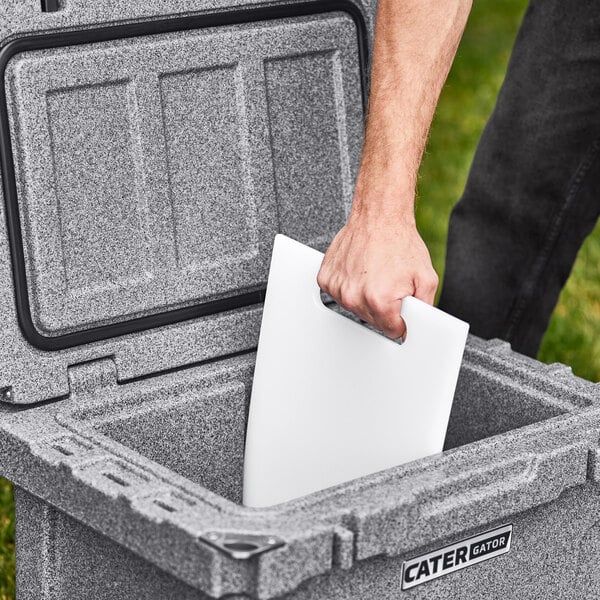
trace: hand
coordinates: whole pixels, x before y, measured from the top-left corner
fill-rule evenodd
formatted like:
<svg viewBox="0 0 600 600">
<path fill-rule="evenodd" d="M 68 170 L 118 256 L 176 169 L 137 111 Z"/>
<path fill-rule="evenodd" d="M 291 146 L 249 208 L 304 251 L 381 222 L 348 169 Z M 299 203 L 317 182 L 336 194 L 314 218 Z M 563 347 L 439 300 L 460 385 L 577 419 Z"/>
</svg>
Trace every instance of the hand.
<svg viewBox="0 0 600 600">
<path fill-rule="evenodd" d="M 321 289 L 333 297 L 335 301 L 391 338 L 405 337 L 407 327 L 400 315 L 402 297 L 412 295 L 432 305 L 439 280 L 431 262 L 428 250 L 417 230 L 414 218 L 388 217 L 377 215 L 374 219 L 364 212 L 357 215 L 351 215 L 346 224 L 335 237 L 325 255 L 317 280 Z"/>
</svg>

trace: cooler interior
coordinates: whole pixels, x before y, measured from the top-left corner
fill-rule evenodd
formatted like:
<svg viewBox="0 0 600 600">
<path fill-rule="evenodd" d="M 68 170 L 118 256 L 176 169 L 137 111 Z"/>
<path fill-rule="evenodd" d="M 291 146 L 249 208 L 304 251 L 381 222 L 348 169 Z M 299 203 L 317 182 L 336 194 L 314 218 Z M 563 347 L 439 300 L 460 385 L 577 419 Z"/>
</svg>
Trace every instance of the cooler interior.
<svg viewBox="0 0 600 600">
<path fill-rule="evenodd" d="M 254 353 L 217 366 L 210 364 L 210 374 L 203 375 L 201 367 L 194 379 L 177 385 L 169 378 L 161 385 L 159 379 L 140 393 L 131 391 L 112 401 L 101 398 L 89 405 L 78 408 L 70 413 L 69 417 L 107 438 L 236 503 L 240 503 L 242 497 L 244 441 L 252 381 Z M 581 407 L 581 400 L 574 397 L 556 399 L 465 362 L 461 369 L 448 428 L 445 450 L 451 449 L 561 415 Z"/>
</svg>

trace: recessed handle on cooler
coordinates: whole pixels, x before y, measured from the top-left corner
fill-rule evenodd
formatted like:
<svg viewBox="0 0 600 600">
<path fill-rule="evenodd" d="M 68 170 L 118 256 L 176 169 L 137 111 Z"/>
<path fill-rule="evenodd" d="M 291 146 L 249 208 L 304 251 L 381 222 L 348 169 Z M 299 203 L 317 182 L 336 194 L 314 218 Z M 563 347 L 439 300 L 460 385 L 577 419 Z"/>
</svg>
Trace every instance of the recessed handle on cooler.
<svg viewBox="0 0 600 600">
<path fill-rule="evenodd" d="M 475 486 L 466 481 L 463 489 L 453 494 L 444 494 L 444 499 L 439 501 L 433 500 L 424 512 L 424 518 L 447 520 L 450 513 L 456 515 L 457 509 L 476 515 L 475 509 L 492 504 L 499 504 L 495 513 L 499 517 L 535 507 L 554 500 L 567 489 L 583 483 L 587 480 L 587 459 L 588 451 L 586 442 L 577 442 L 543 454 L 518 458 L 510 463 L 489 470 L 481 475 L 487 481 L 483 485 Z M 574 468 L 573 463 L 574 459 L 579 464 Z M 512 474 L 507 474 L 511 469 L 515 469 Z"/>
</svg>

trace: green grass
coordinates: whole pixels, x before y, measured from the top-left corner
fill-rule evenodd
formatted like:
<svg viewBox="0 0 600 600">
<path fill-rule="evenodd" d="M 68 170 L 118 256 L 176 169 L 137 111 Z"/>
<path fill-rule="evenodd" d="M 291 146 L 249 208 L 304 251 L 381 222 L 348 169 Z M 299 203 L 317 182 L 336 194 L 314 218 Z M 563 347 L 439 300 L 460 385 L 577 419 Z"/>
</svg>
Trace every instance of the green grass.
<svg viewBox="0 0 600 600">
<path fill-rule="evenodd" d="M 15 569 L 14 546 L 14 513 L 12 492 L 12 488 L 6 480 L 0 478 L 0 600 L 13 600 L 15 591 L 14 585 Z"/>
<path fill-rule="evenodd" d="M 493 107 L 497 93 L 502 82 L 512 43 L 526 5 L 525 0 L 477 0 L 475 4 L 453 68 L 444 89 L 432 128 L 426 155 L 421 169 L 417 215 L 420 229 L 430 249 L 436 270 L 443 276 L 444 257 L 448 218 L 452 206 L 461 194 L 479 135 Z M 600 331 L 600 225 L 586 242 L 580 253 L 572 274 L 564 290 L 543 342 L 539 358 L 547 362 L 559 361 L 571 365 L 577 374 L 595 381 L 600 380 L 600 341 L 595 334 Z M 14 521 L 11 486 L 0 478 L 0 600 L 12 600 L 14 596 Z"/>
<path fill-rule="evenodd" d="M 420 174 L 417 217 L 420 230 L 430 250 L 434 266 L 442 278 L 443 272 L 448 219 L 451 208 L 461 195 L 479 136 L 492 109 L 505 72 L 512 44 L 527 3 L 522 0 L 480 0 L 475 3 L 453 67 L 441 97 Z M 600 380 L 600 295 L 600 226 L 597 226 L 580 251 L 572 273 L 563 291 L 542 344 L 538 358 L 545 362 L 562 362 L 571 366 L 577 375 L 595 381 Z"/>
</svg>

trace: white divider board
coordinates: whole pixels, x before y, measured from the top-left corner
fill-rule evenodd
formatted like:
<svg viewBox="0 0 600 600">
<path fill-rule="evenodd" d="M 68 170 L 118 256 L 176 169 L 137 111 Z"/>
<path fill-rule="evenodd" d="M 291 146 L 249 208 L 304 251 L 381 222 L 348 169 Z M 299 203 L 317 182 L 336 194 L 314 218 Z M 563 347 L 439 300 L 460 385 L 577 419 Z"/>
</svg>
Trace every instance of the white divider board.
<svg viewBox="0 0 600 600">
<path fill-rule="evenodd" d="M 355 478 L 436 453 L 441 453 L 469 325 L 411 296 L 403 300 L 401 313 L 407 324 L 407 340 L 401 345 L 374 332 L 323 305 L 316 277 L 324 254 L 281 235 L 276 235 L 262 320 L 251 400 L 245 452 L 243 504 L 247 506 L 264 507 L 290 500 Z"/>
</svg>

